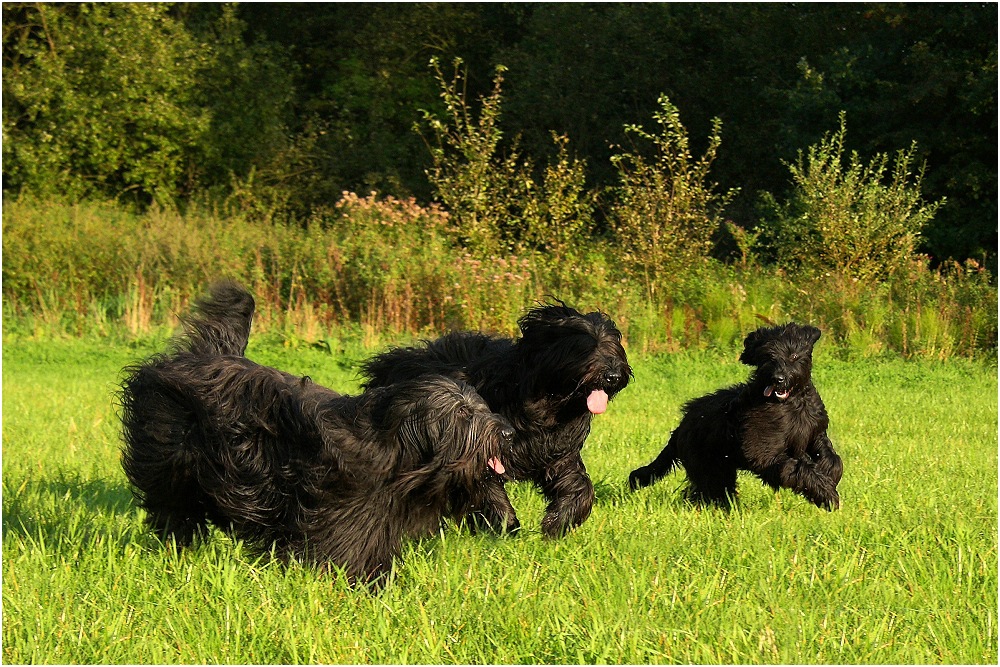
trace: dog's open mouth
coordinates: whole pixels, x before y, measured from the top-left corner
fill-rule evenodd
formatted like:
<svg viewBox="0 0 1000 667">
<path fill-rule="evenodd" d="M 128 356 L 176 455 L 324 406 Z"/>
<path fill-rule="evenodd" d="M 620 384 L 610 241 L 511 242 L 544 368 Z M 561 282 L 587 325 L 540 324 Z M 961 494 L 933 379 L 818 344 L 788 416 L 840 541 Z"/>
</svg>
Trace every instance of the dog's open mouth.
<svg viewBox="0 0 1000 667">
<path fill-rule="evenodd" d="M 595 415 L 604 413 L 607 409 L 609 398 L 607 392 L 602 389 L 595 389 L 587 396 L 587 406 L 589 411 Z"/>
<path fill-rule="evenodd" d="M 505 468 L 499 458 L 495 456 L 490 458 L 487 462 L 489 466 L 496 474 L 501 475 L 505 474 Z"/>
<path fill-rule="evenodd" d="M 787 388 L 778 388 L 773 385 L 770 385 L 765 388 L 764 393 L 765 397 L 769 397 L 773 394 L 779 401 L 785 401 L 789 396 L 791 391 Z"/>
</svg>

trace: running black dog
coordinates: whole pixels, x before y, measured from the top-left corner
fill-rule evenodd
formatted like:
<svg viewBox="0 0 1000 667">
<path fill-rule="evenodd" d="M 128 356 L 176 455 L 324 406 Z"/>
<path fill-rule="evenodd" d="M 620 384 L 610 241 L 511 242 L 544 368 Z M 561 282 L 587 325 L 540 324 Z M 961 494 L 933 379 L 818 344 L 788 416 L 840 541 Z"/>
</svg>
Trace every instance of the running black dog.
<svg viewBox="0 0 1000 667">
<path fill-rule="evenodd" d="M 736 497 L 737 469 L 749 470 L 774 489 L 782 487 L 792 489 L 820 507 L 831 510 L 839 507 L 840 499 L 836 488 L 842 476 L 842 463 L 827 435 L 828 417 L 823 403 L 811 380 L 812 350 L 821 333 L 818 328 L 791 323 L 786 325 L 759 329 L 747 335 L 740 361 L 756 368 L 749 381 L 691 401 L 685 405 L 681 422 L 671 436 L 667 445 L 653 462 L 632 472 L 628 480 L 632 489 L 648 486 L 671 471 L 678 461 L 684 465 L 689 481 L 688 495 L 693 500 L 727 507 Z"/>
<path fill-rule="evenodd" d="M 512 447 L 502 453 L 508 479 L 533 481 L 549 502 L 542 526 L 544 536 L 556 537 L 584 522 L 590 514 L 595 492 L 582 460 L 581 450 L 590 430 L 592 415 L 604 413 L 610 400 L 627 385 L 632 375 L 617 327 L 609 317 L 599 312 L 582 314 L 561 302 L 537 306 L 519 320 L 521 338 L 514 340 L 471 332 L 455 332 L 414 347 L 390 349 L 365 363 L 362 370 L 368 388 L 382 387 L 427 373 L 440 373 L 472 384 L 493 410 L 507 418 L 516 431 Z M 490 478 L 487 498 L 469 516 L 472 527 L 485 527 L 498 532 L 514 532 L 521 526 L 500 478 Z"/>
<path fill-rule="evenodd" d="M 342 396 L 302 378 L 254 363 L 244 357 L 255 303 L 250 294 L 235 284 L 214 285 L 209 297 L 197 303 L 172 351 L 129 369 L 120 393 L 124 442 L 122 464 L 152 529 L 185 545 L 210 522 L 263 550 L 273 545 L 279 555 L 342 568 L 352 582 L 380 584 L 400 552 L 402 539 L 436 532 L 444 516 L 459 519 L 481 503 L 486 481 L 505 473 L 498 457 L 502 448 L 509 448 L 514 429 L 491 410 L 470 385 L 437 375 L 424 375 L 355 396 Z"/>
</svg>

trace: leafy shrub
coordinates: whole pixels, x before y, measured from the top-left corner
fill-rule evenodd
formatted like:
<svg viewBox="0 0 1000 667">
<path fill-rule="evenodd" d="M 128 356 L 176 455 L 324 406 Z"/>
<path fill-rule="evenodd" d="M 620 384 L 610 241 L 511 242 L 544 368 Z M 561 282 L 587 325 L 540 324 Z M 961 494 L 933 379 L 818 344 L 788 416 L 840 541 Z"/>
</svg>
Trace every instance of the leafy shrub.
<svg viewBox="0 0 1000 667">
<path fill-rule="evenodd" d="M 944 202 L 925 203 L 920 195 L 924 169 L 912 173 L 916 145 L 898 152 L 892 161 L 886 154 L 876 154 L 868 164 L 863 164 L 855 151 L 844 164 L 844 143 L 846 132 L 846 116 L 841 112 L 839 129 L 808 149 L 805 155 L 800 151 L 798 161 L 789 165 L 795 188 L 789 202 L 780 205 L 768 194 L 765 205 L 772 212 L 766 226 L 767 238 L 780 264 L 818 273 L 835 272 L 861 280 L 884 279 L 902 270 L 913 256 L 918 236 Z"/>
<path fill-rule="evenodd" d="M 456 60 L 451 80 L 446 80 L 436 59 L 432 59 L 431 64 L 438 82 L 446 111 L 444 119 L 425 111 L 424 120 L 433 133 L 434 141 L 427 141 L 434 164 L 427 175 L 441 202 L 452 214 L 458 241 L 478 258 L 489 258 L 500 250 L 523 253 L 536 250 L 543 251 L 559 265 L 579 241 L 589 236 L 597 196 L 585 187 L 585 164 L 569 155 L 567 137 L 552 133 L 557 149 L 556 159 L 543 170 L 540 183 L 533 174 L 534 166 L 519 154 L 517 137 L 511 141 L 505 156 L 502 147 L 503 134 L 499 126 L 502 98 L 503 66 L 497 67 L 491 93 L 481 99 L 477 117 L 465 98 L 465 75 L 460 58 Z"/>
<path fill-rule="evenodd" d="M 423 112 L 424 120 L 434 135 L 433 143 L 426 138 L 434 164 L 427 174 L 442 204 L 453 215 L 459 240 L 474 253 L 487 255 L 502 246 L 512 248 L 517 225 L 516 215 L 512 215 L 524 200 L 530 179 L 515 146 L 506 157 L 500 156 L 500 144 L 503 134 L 499 126 L 501 111 L 501 90 L 505 68 L 497 66 L 492 93 L 480 99 L 479 117 L 475 117 L 465 98 L 465 73 L 460 59 L 454 60 L 454 71 L 450 82 L 445 78 L 436 57 L 430 62 L 440 87 L 446 113 L 443 119 L 428 111 Z"/>
<path fill-rule="evenodd" d="M 45 39 L 25 39 L 20 43 L 19 64 L 4 75 L 4 163 L 15 187 L 25 187 L 41 193 L 63 191 L 79 196 L 107 192 L 106 188 L 139 189 L 155 198 L 170 198 L 179 189 L 184 176 L 186 146 L 200 143 L 210 127 L 208 114 L 193 112 L 199 57 L 194 40 L 180 24 L 169 17 L 167 5 L 81 5 L 78 10 L 88 18 L 75 21 L 55 7 L 40 3 L 36 8 Z"/>
<path fill-rule="evenodd" d="M 660 95 L 658 102 L 660 109 L 652 115 L 660 130 L 654 134 L 637 125 L 626 126 L 625 131 L 652 145 L 654 154 L 650 159 L 634 151 L 616 155 L 611 158 L 618 171 L 620 183 L 612 210 L 616 235 L 621 245 L 623 258 L 633 277 L 642 280 L 650 297 L 656 295 L 661 286 L 672 283 L 681 269 L 689 269 L 708 256 L 712 246 L 712 238 L 719 226 L 721 210 L 735 194 L 735 189 L 723 194 L 716 193 L 716 185 L 707 179 L 721 141 L 721 120 L 714 119 L 707 149 L 703 156 L 695 160 L 690 153 L 688 134 L 681 122 L 679 111 L 666 95 Z"/>
<path fill-rule="evenodd" d="M 597 198 L 597 193 L 586 188 L 585 163 L 569 156 L 567 137 L 553 133 L 552 137 L 557 147 L 556 159 L 546 167 L 541 186 L 536 188 L 532 182 L 525 203 L 525 244 L 528 248 L 542 251 L 551 261 L 554 267 L 562 267 L 589 238 L 592 227 Z"/>
</svg>

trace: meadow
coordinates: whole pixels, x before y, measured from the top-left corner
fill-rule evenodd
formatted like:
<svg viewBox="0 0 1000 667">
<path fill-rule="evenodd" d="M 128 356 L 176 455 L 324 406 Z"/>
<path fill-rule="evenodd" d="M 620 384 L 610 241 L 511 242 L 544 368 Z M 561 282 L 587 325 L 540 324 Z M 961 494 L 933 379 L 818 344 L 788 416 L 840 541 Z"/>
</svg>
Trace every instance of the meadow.
<svg viewBox="0 0 1000 667">
<path fill-rule="evenodd" d="M 682 499 L 680 472 L 637 494 L 627 491 L 626 475 L 658 452 L 687 399 L 746 377 L 733 349 L 631 355 L 636 379 L 595 423 L 583 455 L 598 492 L 593 515 L 582 527 L 559 541 L 544 540 L 538 529 L 544 501 L 529 485 L 508 487 L 525 529 L 514 538 L 475 536 L 449 525 L 439 536 L 409 544 L 387 588 L 377 595 L 350 589 L 338 578 L 255 555 L 220 534 L 190 550 L 173 551 L 144 530 L 118 462 L 119 435 L 113 396 L 121 367 L 160 348 L 165 334 L 44 340 L 5 336 L 3 347 L 3 659 L 4 663 L 997 663 L 997 374 L 995 361 L 880 358 L 847 360 L 818 344 L 814 378 L 831 414 L 831 436 L 845 463 L 841 511 L 826 513 L 787 491 L 773 493 L 751 477 L 741 477 L 741 503 L 730 513 L 693 507 Z M 350 335 L 311 346 L 267 334 L 252 338 L 248 356 L 348 392 L 357 388 L 357 363 L 373 349 Z"/>
</svg>

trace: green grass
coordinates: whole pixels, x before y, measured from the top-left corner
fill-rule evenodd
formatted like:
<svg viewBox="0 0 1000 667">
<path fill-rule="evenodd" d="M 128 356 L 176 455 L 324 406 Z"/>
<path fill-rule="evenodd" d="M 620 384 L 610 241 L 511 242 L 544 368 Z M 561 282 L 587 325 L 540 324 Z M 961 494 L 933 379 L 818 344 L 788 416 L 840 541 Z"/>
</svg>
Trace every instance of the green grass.
<svg viewBox="0 0 1000 667">
<path fill-rule="evenodd" d="M 814 376 L 831 414 L 833 441 L 845 460 L 841 511 L 824 513 L 788 491 L 772 493 L 751 477 L 741 477 L 742 502 L 733 513 L 696 509 L 681 500 L 681 473 L 634 495 L 623 484 L 630 469 L 653 458 L 677 420 L 682 401 L 746 376 L 731 354 L 681 354 L 634 358 L 636 380 L 596 422 L 584 455 L 598 492 L 591 520 L 561 541 L 543 541 L 538 529 L 544 502 L 524 484 L 509 487 L 526 531 L 520 537 L 499 539 L 455 530 L 409 545 L 391 583 L 379 596 L 349 589 L 337 578 L 255 556 L 221 535 L 191 550 L 175 552 L 144 531 L 118 463 L 118 427 L 111 397 L 121 366 L 150 352 L 162 341 L 133 344 L 86 340 L 35 342 L 23 340 L 3 344 L 3 660 L 7 663 L 603 663 L 991 663 L 997 662 L 997 374 L 994 366 L 968 361 L 839 361 L 820 349 Z M 332 353 L 303 345 L 296 349 L 255 338 L 248 355 L 349 392 L 357 388 L 356 365 L 365 352 L 357 343 L 331 340 Z"/>
</svg>

